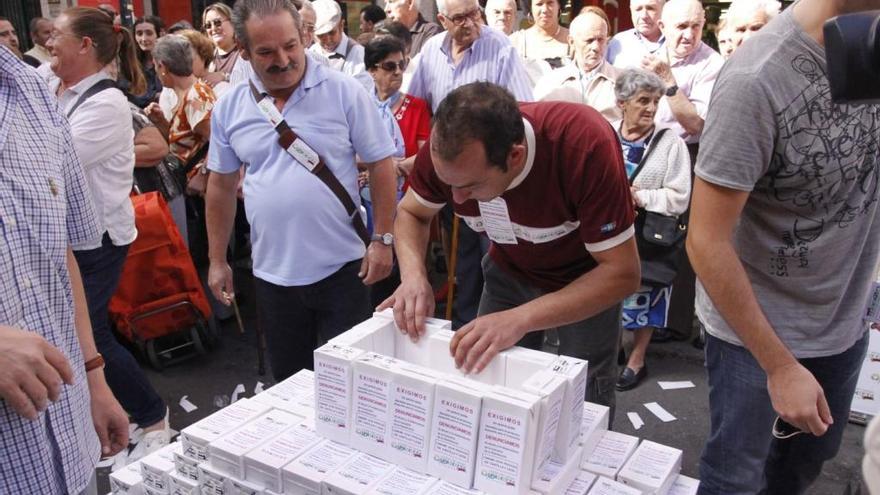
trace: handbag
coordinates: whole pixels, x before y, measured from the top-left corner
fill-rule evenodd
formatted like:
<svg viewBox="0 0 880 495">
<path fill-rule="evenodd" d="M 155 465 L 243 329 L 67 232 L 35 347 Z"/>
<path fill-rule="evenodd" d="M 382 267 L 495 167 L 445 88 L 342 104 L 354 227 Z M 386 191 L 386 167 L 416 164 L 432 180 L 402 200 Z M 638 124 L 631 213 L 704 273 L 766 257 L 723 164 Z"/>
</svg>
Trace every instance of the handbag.
<svg viewBox="0 0 880 495">
<path fill-rule="evenodd" d="M 679 216 L 670 216 L 637 208 L 634 225 L 636 241 L 641 263 L 641 278 L 644 285 L 659 287 L 667 286 L 671 284 L 677 275 L 682 259 L 681 255 L 686 238 L 687 226 Z M 638 166 L 629 179 L 631 185 L 646 163 L 654 147 L 649 145 Z M 667 129 L 661 129 L 651 141 L 659 140 Z"/>
</svg>

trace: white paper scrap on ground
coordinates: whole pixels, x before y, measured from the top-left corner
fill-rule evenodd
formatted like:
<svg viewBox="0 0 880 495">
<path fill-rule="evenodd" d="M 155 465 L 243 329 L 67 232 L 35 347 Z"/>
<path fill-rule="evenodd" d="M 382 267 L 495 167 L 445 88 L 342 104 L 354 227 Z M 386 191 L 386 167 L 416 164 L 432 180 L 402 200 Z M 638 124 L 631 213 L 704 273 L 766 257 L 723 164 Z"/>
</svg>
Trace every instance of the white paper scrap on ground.
<svg viewBox="0 0 880 495">
<path fill-rule="evenodd" d="M 184 395 L 179 402 L 180 407 L 185 410 L 185 412 L 189 413 L 199 408 L 188 400 L 188 395 Z"/>
<path fill-rule="evenodd" d="M 643 405 L 659 419 L 664 422 L 669 422 L 674 421 L 678 419 L 671 414 L 656 402 L 652 402 L 650 403 L 646 403 Z"/>
<path fill-rule="evenodd" d="M 692 381 L 657 381 L 658 385 L 664 390 L 674 390 L 681 389 L 694 388 L 695 386 Z"/>
<path fill-rule="evenodd" d="M 644 424 L 643 420 L 641 418 L 638 413 L 634 412 L 627 412 L 627 416 L 632 425 L 635 430 L 639 430 Z"/>
<path fill-rule="evenodd" d="M 238 399 L 239 401 L 239 395 L 246 392 L 246 390 L 243 384 L 238 384 L 232 393 L 230 400 L 230 403 L 235 403 Z"/>
<path fill-rule="evenodd" d="M 264 386 L 263 382 L 258 381 L 254 389 L 254 395 L 258 394 L 264 391 Z"/>
</svg>

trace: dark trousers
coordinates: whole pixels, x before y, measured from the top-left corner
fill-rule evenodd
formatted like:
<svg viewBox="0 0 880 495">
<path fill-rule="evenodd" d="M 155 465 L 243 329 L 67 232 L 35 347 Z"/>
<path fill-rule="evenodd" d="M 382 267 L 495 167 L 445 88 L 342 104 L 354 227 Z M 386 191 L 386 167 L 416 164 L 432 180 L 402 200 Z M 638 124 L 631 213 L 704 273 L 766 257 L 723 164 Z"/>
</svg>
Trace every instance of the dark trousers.
<svg viewBox="0 0 880 495">
<path fill-rule="evenodd" d="M 452 321 L 452 327 L 456 329 L 476 318 L 483 286 L 483 276 L 481 268 L 481 260 L 488 251 L 488 239 L 469 228 L 461 218 L 459 222 L 457 257 L 455 271 L 455 281 Z M 451 233 L 453 215 L 451 206 L 447 205 L 441 212 L 441 219 L 444 229 Z"/>
<path fill-rule="evenodd" d="M 679 338 L 684 339 L 691 337 L 694 329 L 695 301 L 695 275 L 686 252 L 683 248 L 680 253 L 680 260 L 679 270 L 675 279 L 672 284 L 675 288 L 670 303 L 667 323 L 667 327 L 675 333 Z M 688 145 L 688 150 L 691 161 L 691 178 L 694 179 L 694 166 L 696 162 L 699 147 L 698 143 Z M 681 216 L 681 220 L 687 223 L 689 219 L 690 209 Z"/>
<path fill-rule="evenodd" d="M 108 316 L 108 304 L 118 285 L 129 246 L 114 246 L 106 233 L 103 238 L 101 247 L 94 249 L 74 252 L 81 274 L 95 342 L 98 352 L 103 356 L 105 363 L 104 373 L 109 386 L 114 395 L 135 423 L 142 427 L 150 426 L 164 419 L 166 412 L 166 405 L 150 383 L 131 353 L 118 342 L 112 332 Z"/>
<path fill-rule="evenodd" d="M 868 337 L 867 331 L 863 338 L 847 350 L 837 355 L 799 360 L 814 376 L 823 388 L 834 422 L 821 438 L 805 433 L 783 440 L 772 437 L 772 427 L 776 417 L 767 389 L 767 376 L 748 350 L 708 335 L 705 350 L 709 384 L 711 431 L 700 461 L 700 494 L 773 494 L 786 495 L 803 493 L 821 472 L 823 463 L 836 455 L 848 420 L 849 412 L 859 373 L 867 349 Z"/>
<path fill-rule="evenodd" d="M 274 379 L 280 381 L 305 368 L 313 370 L 313 351 L 318 346 L 368 318 L 371 314 L 368 289 L 358 276 L 361 260 L 357 260 L 348 263 L 333 274 L 324 279 L 309 285 L 288 287 L 276 285 L 258 278 L 254 279 L 258 323 L 266 336 L 267 349 Z"/>
</svg>

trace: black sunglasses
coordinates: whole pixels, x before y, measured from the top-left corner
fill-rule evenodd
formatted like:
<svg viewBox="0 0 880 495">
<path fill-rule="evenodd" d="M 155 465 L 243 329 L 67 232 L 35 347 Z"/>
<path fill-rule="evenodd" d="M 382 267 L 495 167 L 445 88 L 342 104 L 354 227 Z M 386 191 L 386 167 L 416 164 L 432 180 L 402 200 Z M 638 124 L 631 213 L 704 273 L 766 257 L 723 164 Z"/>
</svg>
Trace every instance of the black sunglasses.
<svg viewBox="0 0 880 495">
<path fill-rule="evenodd" d="M 408 65 L 409 59 L 404 59 L 399 62 L 387 61 L 376 65 L 380 68 L 388 72 L 394 72 L 398 67 L 401 72 L 405 71 Z"/>
<path fill-rule="evenodd" d="M 209 29 L 212 27 L 215 29 L 220 29 L 224 22 L 226 22 L 226 19 L 215 19 L 210 21 L 206 21 L 204 27 L 205 30 Z"/>
</svg>

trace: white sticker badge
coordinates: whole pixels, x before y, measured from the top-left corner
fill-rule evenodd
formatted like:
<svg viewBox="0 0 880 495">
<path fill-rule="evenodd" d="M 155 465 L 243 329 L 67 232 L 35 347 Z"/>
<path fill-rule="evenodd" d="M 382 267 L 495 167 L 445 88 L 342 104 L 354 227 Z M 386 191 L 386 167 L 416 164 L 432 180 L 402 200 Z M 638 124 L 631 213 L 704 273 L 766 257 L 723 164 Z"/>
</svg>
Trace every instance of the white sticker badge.
<svg viewBox="0 0 880 495">
<path fill-rule="evenodd" d="M 489 238 L 494 242 L 501 244 L 518 244 L 514 230 L 510 218 L 506 202 L 502 197 L 498 197 L 488 202 L 478 202 L 481 216 L 483 220 L 485 230 Z"/>
</svg>

